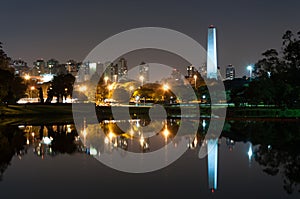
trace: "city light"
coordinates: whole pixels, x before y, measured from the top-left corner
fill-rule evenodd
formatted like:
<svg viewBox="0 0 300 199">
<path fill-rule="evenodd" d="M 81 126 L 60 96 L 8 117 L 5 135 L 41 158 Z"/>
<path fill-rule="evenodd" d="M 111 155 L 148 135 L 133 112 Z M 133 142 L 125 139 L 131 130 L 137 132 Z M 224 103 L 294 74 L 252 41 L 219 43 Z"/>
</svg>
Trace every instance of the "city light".
<svg viewBox="0 0 300 199">
<path fill-rule="evenodd" d="M 249 149 L 247 153 L 248 155 L 248 159 L 251 160 L 253 154 L 252 145 L 253 144 L 250 144 Z"/>
<path fill-rule="evenodd" d="M 249 66 L 248 64 L 247 69 L 249 72 L 249 76 L 251 79 L 252 75 L 252 72 L 253 68 L 250 64 Z"/>
<path fill-rule="evenodd" d="M 134 89 L 134 87 L 132 86 L 129 87 L 130 92 L 132 92 Z"/>
<path fill-rule="evenodd" d="M 80 86 L 79 89 L 79 91 L 83 92 L 87 90 L 87 87 L 83 85 L 84 86 Z"/>
<path fill-rule="evenodd" d="M 197 75 L 192 76 L 194 77 L 195 85 L 195 89 L 196 87 L 196 85 Z"/>
<path fill-rule="evenodd" d="M 165 91 L 169 90 L 169 86 L 166 84 L 163 85 L 163 90 Z"/>
<path fill-rule="evenodd" d="M 167 127 L 166 126 L 163 132 L 164 137 L 167 138 L 168 137 L 170 133 Z"/>
<path fill-rule="evenodd" d="M 110 91 L 113 90 L 114 87 L 112 83 L 111 85 L 108 86 L 108 90 Z"/>
<path fill-rule="evenodd" d="M 30 75 L 26 74 L 24 77 L 25 80 L 29 80 L 30 79 Z"/>
</svg>

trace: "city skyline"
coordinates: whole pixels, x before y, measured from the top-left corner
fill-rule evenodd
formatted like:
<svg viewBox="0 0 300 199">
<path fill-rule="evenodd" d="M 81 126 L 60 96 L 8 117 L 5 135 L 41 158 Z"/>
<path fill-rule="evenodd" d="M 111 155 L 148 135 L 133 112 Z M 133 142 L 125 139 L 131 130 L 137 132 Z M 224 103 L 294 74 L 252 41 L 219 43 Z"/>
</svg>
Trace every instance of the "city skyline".
<svg viewBox="0 0 300 199">
<path fill-rule="evenodd" d="M 87 2 L 72 1 L 72 5 L 69 1 L 57 2 L 40 2 L 28 1 L 24 2 L 8 1 L 3 3 L 5 9 L 0 15 L 4 19 L 3 28 L 0 34 L 3 46 L 8 55 L 14 59 L 21 58 L 31 65 L 36 59 L 42 58 L 46 60 L 54 58 L 62 62 L 72 59 L 80 62 L 98 43 L 119 32 L 133 28 L 149 26 L 165 27 L 179 31 L 190 36 L 205 47 L 206 41 L 207 27 L 213 23 L 218 29 L 218 60 L 222 75 L 225 76 L 225 67 L 230 64 L 236 66 L 236 76 L 240 77 L 247 74 L 246 66 L 256 62 L 264 51 L 271 48 L 279 49 L 281 44 L 280 38 L 286 30 L 297 31 L 297 20 L 300 16 L 298 9 L 300 2 L 292 0 L 281 3 L 264 0 L 266 1 L 212 2 L 199 2 L 193 1 L 188 3 L 168 1 L 151 3 L 135 1 L 127 2 L 114 1 L 110 2 Z M 47 14 L 48 9 L 53 14 Z"/>
</svg>

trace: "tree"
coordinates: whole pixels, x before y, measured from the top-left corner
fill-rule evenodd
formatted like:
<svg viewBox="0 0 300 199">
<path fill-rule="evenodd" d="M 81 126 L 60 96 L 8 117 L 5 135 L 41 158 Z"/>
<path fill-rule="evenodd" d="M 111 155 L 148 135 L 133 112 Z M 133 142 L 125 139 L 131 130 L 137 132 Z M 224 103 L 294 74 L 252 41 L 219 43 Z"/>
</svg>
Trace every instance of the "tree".
<svg viewBox="0 0 300 199">
<path fill-rule="evenodd" d="M 7 55 L 2 48 L 2 42 L 0 42 L 0 69 L 5 70 L 9 70 L 7 71 L 13 72 L 13 69 L 9 67 L 9 64 L 11 60 L 11 58 L 7 56 Z"/>
<path fill-rule="evenodd" d="M 75 81 L 75 77 L 73 75 L 69 74 L 60 74 L 62 75 L 55 76 L 52 82 L 52 87 L 53 91 L 51 91 L 51 93 L 52 95 L 57 97 L 57 101 L 58 103 L 63 100 L 63 98 L 67 99 L 67 96 L 71 96 L 72 98 L 73 86 Z"/>
<path fill-rule="evenodd" d="M 254 74 L 255 72 L 256 77 L 251 83 L 250 81 L 249 87 L 245 93 L 246 99 L 251 103 L 257 103 L 257 101 L 263 102 L 266 104 L 273 103 L 277 106 L 284 107 L 294 107 L 300 105 L 300 81 L 299 77 L 300 73 L 300 32 L 298 32 L 298 38 L 295 37 L 291 31 L 286 31 L 282 38 L 283 40 L 282 52 L 278 53 L 275 49 L 270 49 L 263 53 L 263 59 L 259 60 L 255 65 Z"/>
<path fill-rule="evenodd" d="M 0 103 L 4 102 L 9 104 L 14 103 L 24 96 L 26 90 L 26 86 L 24 83 L 22 78 L 14 75 L 14 70 L 9 65 L 9 64 L 11 60 L 5 53 L 2 49 L 2 44 L 0 41 Z"/>
</svg>

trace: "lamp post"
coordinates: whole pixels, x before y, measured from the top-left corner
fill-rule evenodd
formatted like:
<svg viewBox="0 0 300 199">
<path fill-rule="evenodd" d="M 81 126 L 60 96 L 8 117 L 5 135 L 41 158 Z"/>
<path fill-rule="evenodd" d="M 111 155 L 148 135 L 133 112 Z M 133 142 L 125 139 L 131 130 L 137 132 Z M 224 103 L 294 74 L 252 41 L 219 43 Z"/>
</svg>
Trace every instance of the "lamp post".
<svg viewBox="0 0 300 199">
<path fill-rule="evenodd" d="M 247 69 L 249 72 L 249 77 L 251 80 L 252 74 L 253 67 L 250 65 L 249 66 L 248 64 Z"/>
<path fill-rule="evenodd" d="M 194 80 L 195 88 L 196 90 L 196 85 L 197 75 L 192 76 L 194 77 Z"/>
</svg>

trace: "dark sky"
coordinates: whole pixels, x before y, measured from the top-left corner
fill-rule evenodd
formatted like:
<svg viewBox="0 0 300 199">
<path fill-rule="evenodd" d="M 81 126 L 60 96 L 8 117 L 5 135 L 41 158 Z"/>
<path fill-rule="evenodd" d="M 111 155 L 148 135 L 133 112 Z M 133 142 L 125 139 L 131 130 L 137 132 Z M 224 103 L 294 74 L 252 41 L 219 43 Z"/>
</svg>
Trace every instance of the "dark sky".
<svg viewBox="0 0 300 199">
<path fill-rule="evenodd" d="M 223 68 L 230 63 L 236 66 L 238 76 L 246 75 L 246 65 L 254 63 L 261 57 L 261 53 L 270 48 L 280 49 L 281 43 L 281 38 L 285 31 L 289 29 L 295 32 L 300 31 L 300 0 L 294 0 L 277 1 L 271 0 L 243 0 L 235 1 L 231 0 L 197 1 L 161 1 L 152 0 L 145 1 L 139 0 L 119 1 L 115 0 L 105 1 L 71 1 L 64 0 L 41 1 L 28 0 L 24 1 L 9 0 L 1 2 L 1 9 L 0 16 L 1 20 L 0 39 L 8 55 L 14 59 L 21 58 L 31 65 L 36 58 L 55 58 L 62 62 L 72 59 L 80 61 L 99 43 L 109 37 L 122 31 L 133 28 L 149 26 L 163 27 L 173 29 L 188 35 L 206 47 L 207 27 L 211 24 L 217 26 L 219 67 Z"/>
</svg>

